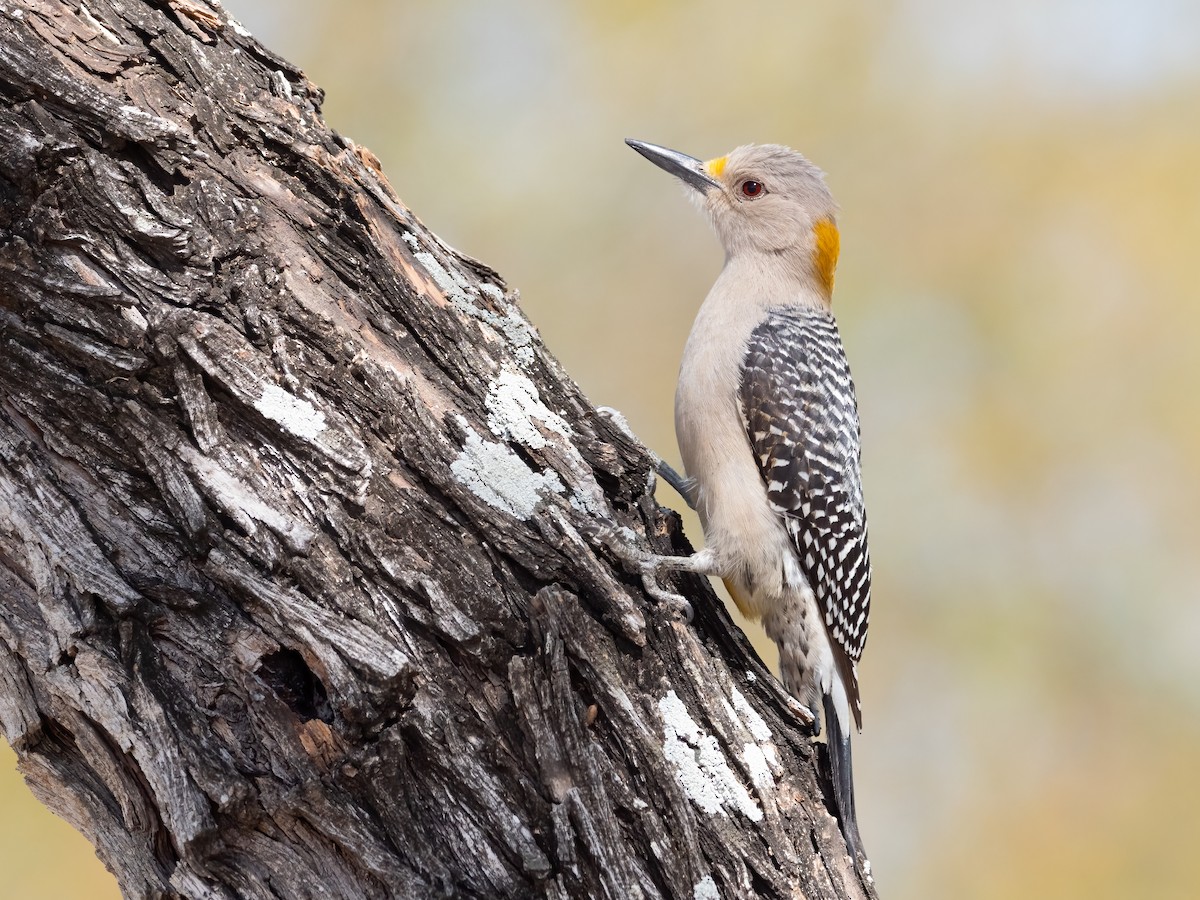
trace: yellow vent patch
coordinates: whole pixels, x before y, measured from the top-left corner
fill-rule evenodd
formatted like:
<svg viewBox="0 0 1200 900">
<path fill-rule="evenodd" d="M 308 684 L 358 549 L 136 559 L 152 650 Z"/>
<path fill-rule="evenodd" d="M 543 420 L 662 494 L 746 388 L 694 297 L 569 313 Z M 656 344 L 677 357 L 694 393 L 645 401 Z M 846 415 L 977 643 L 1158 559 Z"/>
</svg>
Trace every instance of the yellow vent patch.
<svg viewBox="0 0 1200 900">
<path fill-rule="evenodd" d="M 722 579 L 723 583 L 738 609 L 742 615 L 751 620 L 756 620 L 761 615 L 761 611 L 751 600 L 751 598 L 739 591 L 731 580 L 727 579 Z"/>
<path fill-rule="evenodd" d="M 832 219 L 826 218 L 818 221 L 814 226 L 813 231 L 815 240 L 814 259 L 814 267 L 818 278 L 826 290 L 831 294 L 833 289 L 835 274 L 840 248 L 840 235 L 837 227 Z"/>
<path fill-rule="evenodd" d="M 705 170 L 714 178 L 721 178 L 726 167 L 727 161 L 727 156 L 723 156 L 707 161 L 704 165 Z"/>
</svg>

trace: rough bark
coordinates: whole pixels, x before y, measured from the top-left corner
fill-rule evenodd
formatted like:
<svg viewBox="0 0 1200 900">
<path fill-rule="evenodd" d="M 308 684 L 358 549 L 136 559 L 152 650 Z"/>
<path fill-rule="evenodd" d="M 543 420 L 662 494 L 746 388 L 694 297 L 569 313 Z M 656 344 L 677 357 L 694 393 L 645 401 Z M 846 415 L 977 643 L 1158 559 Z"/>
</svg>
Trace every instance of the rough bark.
<svg viewBox="0 0 1200 900">
<path fill-rule="evenodd" d="M 599 415 L 549 354 L 497 273 L 441 244 L 397 199 L 371 155 L 323 125 L 319 89 L 203 0 L 17 0 L 0 11 L 0 724 L 37 796 L 86 834 L 129 897 L 864 897 L 874 892 L 852 869 L 824 794 L 817 753 L 782 693 L 701 579 L 679 581 L 698 613 L 690 626 L 653 602 L 597 540 L 596 524 L 611 523 L 642 546 L 685 553 L 677 519 L 650 496 L 646 450 Z"/>
</svg>

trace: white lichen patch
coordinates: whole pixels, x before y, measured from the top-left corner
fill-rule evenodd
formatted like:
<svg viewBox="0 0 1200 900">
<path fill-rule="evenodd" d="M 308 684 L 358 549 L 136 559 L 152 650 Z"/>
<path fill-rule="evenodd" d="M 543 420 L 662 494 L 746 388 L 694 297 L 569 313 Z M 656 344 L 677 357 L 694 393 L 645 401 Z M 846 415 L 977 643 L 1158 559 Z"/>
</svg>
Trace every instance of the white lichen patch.
<svg viewBox="0 0 1200 900">
<path fill-rule="evenodd" d="M 742 757 L 744 763 L 754 785 L 760 790 L 766 790 L 774 787 L 775 783 L 771 768 L 763 748 L 756 743 L 746 743 L 743 748 Z"/>
<path fill-rule="evenodd" d="M 514 355 L 521 364 L 527 366 L 533 363 L 535 358 L 534 345 L 535 332 L 532 326 L 514 304 L 501 316 L 484 309 L 475 309 L 474 314 L 481 318 L 487 318 L 490 322 L 506 339 L 512 347 Z"/>
<path fill-rule="evenodd" d="M 712 876 L 706 876 L 693 887 L 693 900 L 720 900 L 720 895 Z"/>
<path fill-rule="evenodd" d="M 522 366 L 528 366 L 535 360 L 534 343 L 535 331 L 516 306 L 512 305 L 501 314 L 473 303 L 462 290 L 454 294 L 448 295 L 456 309 L 464 314 L 476 319 L 489 328 L 491 332 L 500 335 L 511 349 L 513 355 Z M 494 285 L 485 283 L 479 286 L 480 293 L 490 298 L 496 303 L 503 302 L 504 296 Z"/>
<path fill-rule="evenodd" d="M 508 298 L 500 287 L 489 282 L 473 284 L 459 272 L 448 269 L 432 254 L 424 249 L 418 237 L 413 232 L 405 232 L 402 237 L 413 253 L 413 258 L 428 274 L 436 286 L 459 312 L 477 320 L 490 328 L 490 334 L 501 336 L 511 349 L 514 356 L 522 366 L 529 366 L 535 359 L 534 345 L 535 331 L 516 306 L 518 295 L 516 291 Z M 508 305 L 502 313 L 497 313 L 477 303 L 472 294 L 485 298 L 496 305 Z"/>
<path fill-rule="evenodd" d="M 631 441 L 638 443 L 639 441 L 629 422 L 625 415 L 614 407 L 603 406 L 599 406 L 595 409 L 604 416 L 610 423 L 616 427 Z"/>
<path fill-rule="evenodd" d="M 422 266 L 438 288 L 448 299 L 454 300 L 458 299 L 467 300 L 465 292 L 465 282 L 460 276 L 456 279 L 452 273 L 444 267 L 436 257 L 423 248 L 417 236 L 410 232 L 405 232 L 403 238 L 413 252 L 413 256 L 417 263 Z"/>
<path fill-rule="evenodd" d="M 780 764 L 776 745 L 770 744 L 761 745 L 765 759 L 769 764 L 773 772 L 779 773 L 780 769 Z"/>
<path fill-rule="evenodd" d="M 287 431 L 307 440 L 312 440 L 326 428 L 326 416 L 311 403 L 273 384 L 266 384 L 263 389 L 260 399 L 254 403 L 255 409 L 265 417 L 277 423 Z"/>
<path fill-rule="evenodd" d="M 532 449 L 543 449 L 547 444 L 547 438 L 534 422 L 540 423 L 546 429 L 564 437 L 569 437 L 572 432 L 567 422 L 547 407 L 540 399 L 538 389 L 529 378 L 511 369 L 503 369 L 491 385 L 486 401 L 488 413 L 488 427 L 498 438 L 516 441 Z"/>
<path fill-rule="evenodd" d="M 743 757 L 755 783 L 760 789 L 775 784 L 771 772 L 778 773 L 779 768 L 779 757 L 772 733 L 764 720 L 735 686 L 731 691 L 732 708 L 729 710 L 733 717 L 741 721 L 754 738 L 758 745 L 747 744 Z M 766 774 L 765 778 L 755 774 L 755 768 L 761 764 Z"/>
<path fill-rule="evenodd" d="M 455 477 L 473 493 L 491 506 L 505 510 L 519 519 L 528 519 L 533 513 L 543 493 L 547 491 L 559 494 L 565 493 L 565 487 L 556 472 L 535 472 L 509 448 L 501 443 L 486 441 L 468 427 L 463 450 L 451 465 L 451 470 Z"/>
<path fill-rule="evenodd" d="M 735 686 L 731 691 L 733 706 L 755 739 L 760 742 L 768 742 L 773 740 L 772 732 L 758 713 L 749 703 L 740 691 Z"/>
<path fill-rule="evenodd" d="M 554 442 L 555 462 L 573 486 L 567 499 L 575 509 L 593 515 L 606 515 L 604 496 L 586 464 L 571 441 L 574 432 L 569 423 L 542 402 L 536 385 L 525 375 L 511 367 L 504 367 L 491 384 L 485 401 L 488 428 L 495 437 L 507 442 L 514 442 L 536 451 L 544 450 Z"/>
<path fill-rule="evenodd" d="M 664 730 L 663 754 L 674 770 L 676 779 L 693 803 L 710 815 L 727 815 L 730 809 L 740 812 L 752 821 L 761 821 L 763 813 L 729 765 L 716 738 L 701 730 L 674 691 L 670 691 L 659 702 L 658 707 Z"/>
</svg>

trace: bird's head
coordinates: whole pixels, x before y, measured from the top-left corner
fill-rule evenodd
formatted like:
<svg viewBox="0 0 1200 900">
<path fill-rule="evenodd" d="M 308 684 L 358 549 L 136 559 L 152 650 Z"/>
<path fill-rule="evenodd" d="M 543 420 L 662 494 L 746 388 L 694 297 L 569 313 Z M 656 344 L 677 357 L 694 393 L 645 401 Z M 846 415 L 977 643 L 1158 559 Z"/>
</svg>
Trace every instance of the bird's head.
<svg viewBox="0 0 1200 900">
<path fill-rule="evenodd" d="M 840 244 L 835 216 L 836 206 L 824 180 L 823 172 L 799 153 L 780 145 L 745 145 L 707 162 L 649 143 L 627 139 L 629 146 L 694 189 L 703 208 L 708 212 L 729 258 L 752 252 L 780 258 L 786 265 L 797 266 L 829 295 L 832 291 Z"/>
</svg>

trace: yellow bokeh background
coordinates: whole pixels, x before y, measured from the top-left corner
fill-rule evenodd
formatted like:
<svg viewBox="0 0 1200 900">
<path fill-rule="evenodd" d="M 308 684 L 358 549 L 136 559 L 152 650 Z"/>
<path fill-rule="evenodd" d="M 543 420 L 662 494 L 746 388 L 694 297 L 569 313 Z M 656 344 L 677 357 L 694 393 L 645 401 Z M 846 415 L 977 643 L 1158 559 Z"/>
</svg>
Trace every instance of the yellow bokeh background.
<svg viewBox="0 0 1200 900">
<path fill-rule="evenodd" d="M 881 894 L 891 899 L 1200 897 L 1195 848 L 1200 842 L 1200 296 L 1200 7 L 1175 0 L 851 0 L 845 3 L 519 0 L 396 4 L 390 0 L 228 0 L 225 8 L 327 90 L 326 117 L 335 128 L 378 153 L 397 192 L 443 239 L 503 272 L 546 341 L 595 402 L 621 408 L 645 442 L 674 460 L 671 408 L 676 363 L 694 311 L 721 265 L 716 241 L 678 187 L 621 143 L 631 136 L 710 158 L 748 140 L 790 143 L 824 168 L 841 207 L 842 258 L 835 303 L 859 391 L 875 582 L 871 637 L 861 669 L 866 729 L 855 745 L 859 815 Z M 85 845 L 41 831 L 43 817 L 15 799 L 23 787 L 0 780 L 1 880 L 18 871 L 21 898 L 102 897 L 99 887 L 69 891 L 61 879 L 91 856 Z"/>
<path fill-rule="evenodd" d="M 53 815 L 35 799 L 16 772 L 16 756 L 8 745 L 0 738 L 0 898 L 7 900 L 117 900 L 121 895 L 113 878 L 96 857 L 90 844 L 65 821 Z"/>
</svg>

